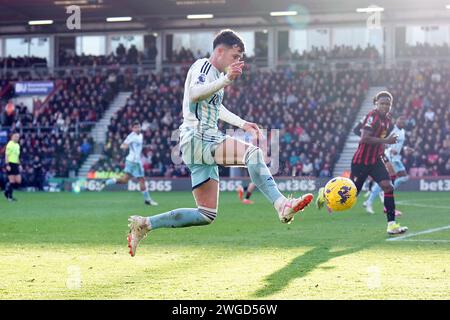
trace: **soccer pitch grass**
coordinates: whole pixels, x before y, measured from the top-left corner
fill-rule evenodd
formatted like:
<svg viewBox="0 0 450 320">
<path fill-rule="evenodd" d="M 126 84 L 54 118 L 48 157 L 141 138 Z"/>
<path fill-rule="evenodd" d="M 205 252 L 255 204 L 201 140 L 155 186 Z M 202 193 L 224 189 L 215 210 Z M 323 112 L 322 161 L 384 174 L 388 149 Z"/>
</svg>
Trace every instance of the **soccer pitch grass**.
<svg viewBox="0 0 450 320">
<path fill-rule="evenodd" d="M 178 207 L 191 207 L 195 204 L 190 192 L 153 193 L 153 198 L 161 204 L 157 207 L 144 207 L 141 193 L 134 192 L 104 192 L 100 193 L 17 193 L 18 203 L 0 202 L 0 299 L 450 299 L 450 198 L 447 193 L 397 193 L 398 207 L 405 214 L 398 220 L 409 228 L 408 237 L 387 241 L 385 214 L 378 199 L 374 207 L 379 213 L 369 216 L 362 207 L 362 196 L 352 210 L 331 215 L 312 206 L 297 216 L 291 225 L 280 224 L 274 210 L 260 193 L 254 193 L 255 205 L 244 205 L 238 202 L 235 193 L 221 193 L 218 218 L 212 225 L 192 228 L 154 230 L 141 244 L 134 259 L 129 256 L 126 240 L 128 216 L 134 214 L 151 215 Z M 429 229 L 434 232 L 415 234 Z"/>
</svg>

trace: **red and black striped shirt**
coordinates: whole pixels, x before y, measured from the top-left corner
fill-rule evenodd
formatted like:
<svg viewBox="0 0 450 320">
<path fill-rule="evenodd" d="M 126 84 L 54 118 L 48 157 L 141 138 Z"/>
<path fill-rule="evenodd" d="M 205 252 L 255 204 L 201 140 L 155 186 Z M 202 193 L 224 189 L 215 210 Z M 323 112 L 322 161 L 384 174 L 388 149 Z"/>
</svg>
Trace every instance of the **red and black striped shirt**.
<svg viewBox="0 0 450 320">
<path fill-rule="evenodd" d="M 368 113 L 365 117 L 361 127 L 362 130 L 368 130 L 372 132 L 372 137 L 383 138 L 387 137 L 390 131 L 392 130 L 393 124 L 389 115 L 384 117 L 379 113 L 376 108 Z M 362 143 L 360 142 L 352 160 L 352 164 L 358 164 L 371 165 L 375 164 L 384 151 L 384 144 L 374 144 Z"/>
</svg>

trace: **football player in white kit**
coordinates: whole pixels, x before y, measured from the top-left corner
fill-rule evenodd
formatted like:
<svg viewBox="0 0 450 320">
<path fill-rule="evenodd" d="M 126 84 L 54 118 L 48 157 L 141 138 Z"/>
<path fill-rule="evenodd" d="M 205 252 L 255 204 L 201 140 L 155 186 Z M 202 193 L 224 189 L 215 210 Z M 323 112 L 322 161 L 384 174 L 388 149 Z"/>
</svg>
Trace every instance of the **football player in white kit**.
<svg viewBox="0 0 450 320">
<path fill-rule="evenodd" d="M 123 150 L 129 150 L 128 156 L 126 158 L 126 162 L 124 171 L 125 175 L 118 179 L 115 178 L 109 179 L 105 182 L 103 187 L 114 184 L 126 184 L 132 178 L 138 179 L 141 191 L 144 197 L 144 204 L 156 206 L 159 204 L 151 198 L 144 179 L 145 174 L 141 159 L 141 154 L 143 147 L 143 135 L 141 131 L 141 126 L 139 122 L 135 121 L 132 127 L 132 132 L 127 137 L 120 147 Z"/>
<path fill-rule="evenodd" d="M 213 53 L 209 59 L 205 58 L 197 60 L 190 68 L 186 77 L 183 104 L 183 123 L 180 127 L 180 145 L 183 161 L 191 171 L 192 192 L 196 202 L 196 208 L 179 208 L 163 213 L 149 217 L 131 216 L 128 221 L 130 230 L 127 238 L 131 256 L 135 255 L 139 242 L 147 236 L 148 232 L 161 228 L 178 228 L 196 226 L 209 225 L 216 219 L 219 195 L 219 184 L 218 165 L 226 166 L 238 165 L 247 167 L 251 179 L 276 210 L 278 218 L 282 223 L 291 223 L 296 213 L 301 211 L 313 201 L 313 194 L 306 194 L 298 198 L 287 198 L 280 193 L 269 169 L 264 161 L 264 155 L 261 149 L 256 146 L 238 140 L 221 132 L 218 128 L 218 120 L 224 121 L 256 135 L 260 135 L 259 127 L 254 123 L 248 122 L 226 109 L 222 103 L 224 94 L 224 88 L 229 85 L 242 74 L 244 63 L 242 59 L 245 49 L 244 42 L 236 32 L 228 29 L 220 32 L 213 41 Z"/>
</svg>

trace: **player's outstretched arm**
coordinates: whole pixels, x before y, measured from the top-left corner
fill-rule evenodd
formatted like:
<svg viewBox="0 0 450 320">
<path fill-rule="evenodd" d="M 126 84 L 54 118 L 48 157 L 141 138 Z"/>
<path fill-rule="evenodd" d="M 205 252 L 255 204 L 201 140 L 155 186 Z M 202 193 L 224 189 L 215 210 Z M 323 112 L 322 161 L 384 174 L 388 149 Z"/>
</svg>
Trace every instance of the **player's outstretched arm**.
<svg viewBox="0 0 450 320">
<path fill-rule="evenodd" d="M 218 79 L 210 83 L 206 84 L 198 84 L 191 87 L 189 92 L 190 102 L 195 103 L 206 99 L 232 82 L 232 81 L 228 79 L 225 74 Z"/>
<path fill-rule="evenodd" d="M 244 128 L 243 127 L 246 122 L 246 121 L 241 118 L 227 109 L 222 103 L 219 107 L 219 119 L 230 124 L 240 128 Z"/>
<path fill-rule="evenodd" d="M 219 114 L 219 119 L 226 122 L 230 124 L 238 127 L 244 130 L 244 131 L 251 132 L 255 134 L 255 136 L 261 136 L 260 130 L 257 124 L 255 123 L 249 122 L 244 120 L 238 116 L 227 109 L 224 105 L 220 105 Z"/>
</svg>

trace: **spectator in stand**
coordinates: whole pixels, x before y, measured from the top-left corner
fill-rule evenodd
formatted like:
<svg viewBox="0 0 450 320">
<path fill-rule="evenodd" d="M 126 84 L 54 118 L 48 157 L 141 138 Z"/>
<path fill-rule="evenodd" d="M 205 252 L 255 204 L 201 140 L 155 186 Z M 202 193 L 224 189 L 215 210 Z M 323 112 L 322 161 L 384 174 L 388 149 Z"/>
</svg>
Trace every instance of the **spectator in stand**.
<svg viewBox="0 0 450 320">
<path fill-rule="evenodd" d="M 36 66 L 46 67 L 47 66 L 47 62 L 46 58 L 42 58 L 33 56 L 15 57 L 7 56 L 9 57 L 4 58 L 0 58 L 0 69 L 7 69 L 24 68 L 28 68 Z"/>
<path fill-rule="evenodd" d="M 125 47 L 121 42 L 116 49 L 116 55 L 120 58 L 124 57 L 126 54 L 126 49 Z"/>
<path fill-rule="evenodd" d="M 40 156 L 35 156 L 33 161 L 32 168 L 33 176 L 31 185 L 37 189 L 39 191 L 43 191 L 44 181 L 44 177 L 42 165 L 41 161 L 39 157 Z"/>
<path fill-rule="evenodd" d="M 326 49 L 323 47 L 312 47 L 311 50 L 300 53 L 298 51 L 292 52 L 289 47 L 284 53 L 281 53 L 281 61 L 306 61 L 323 60 L 354 59 L 360 59 L 377 60 L 380 58 L 380 54 L 377 49 L 373 46 L 369 44 L 366 48 L 362 49 L 359 45 L 355 49 L 351 46 L 342 45 L 334 47 L 330 49 Z"/>
<path fill-rule="evenodd" d="M 415 45 L 411 45 L 405 44 L 404 47 L 398 46 L 400 47 L 396 50 L 397 56 L 402 57 L 446 57 L 450 54 L 449 45 L 446 43 L 439 45 L 434 44 L 432 45 L 428 43 L 418 43 Z"/>
<path fill-rule="evenodd" d="M 130 64 L 137 64 L 138 62 L 138 51 L 135 45 L 132 45 L 128 51 L 127 56 L 127 62 Z"/>
</svg>

